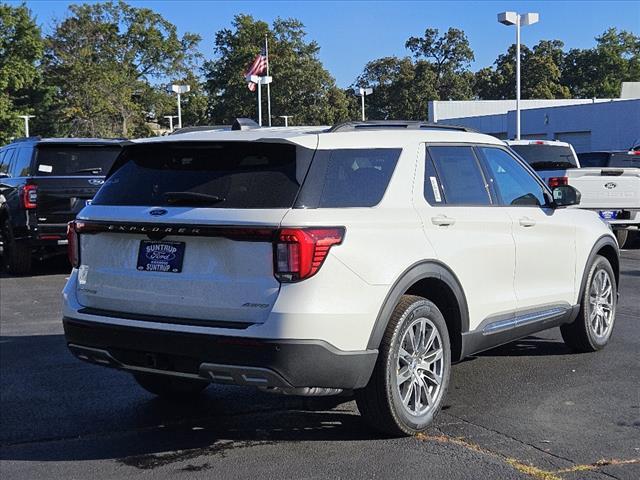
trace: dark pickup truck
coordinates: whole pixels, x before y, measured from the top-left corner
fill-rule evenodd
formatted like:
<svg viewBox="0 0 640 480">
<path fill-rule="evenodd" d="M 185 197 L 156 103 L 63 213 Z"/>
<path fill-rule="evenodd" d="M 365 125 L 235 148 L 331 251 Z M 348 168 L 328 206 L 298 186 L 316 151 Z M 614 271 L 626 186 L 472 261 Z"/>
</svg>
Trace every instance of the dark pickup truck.
<svg viewBox="0 0 640 480">
<path fill-rule="evenodd" d="M 79 138 L 48 138 L 30 137 L 19 140 L 0 148 L 0 244 L 3 262 L 7 271 L 17 274 L 29 273 L 33 257 L 45 258 L 66 251 L 66 226 L 95 194 L 104 181 L 104 177 L 120 152 L 122 140 Z"/>
</svg>

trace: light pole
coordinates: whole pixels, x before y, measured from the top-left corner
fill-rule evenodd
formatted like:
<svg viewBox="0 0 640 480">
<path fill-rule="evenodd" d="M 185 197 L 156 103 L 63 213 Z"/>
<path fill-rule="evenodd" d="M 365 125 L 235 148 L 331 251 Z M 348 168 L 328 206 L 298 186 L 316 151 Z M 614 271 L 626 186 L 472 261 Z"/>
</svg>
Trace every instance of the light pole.
<svg viewBox="0 0 640 480">
<path fill-rule="evenodd" d="M 31 118 L 35 118 L 35 116 L 33 115 L 20 115 L 17 117 L 24 119 L 25 125 L 25 137 L 29 137 L 29 119 Z"/>
<path fill-rule="evenodd" d="M 164 118 L 167 118 L 169 121 L 170 128 L 170 132 L 173 132 L 173 120 L 174 118 L 178 118 L 177 116 L 167 115 L 165 115 Z"/>
<path fill-rule="evenodd" d="M 190 91 L 190 85 L 181 85 L 173 84 L 170 89 L 177 94 L 178 116 L 178 128 L 180 129 L 182 128 L 181 109 L 181 94 L 186 93 Z"/>
<path fill-rule="evenodd" d="M 360 87 L 359 90 L 359 94 L 361 97 L 361 105 L 362 117 L 362 121 L 365 121 L 365 96 L 372 94 L 373 90 L 372 88 L 364 88 Z"/>
<path fill-rule="evenodd" d="M 257 89 L 258 105 L 258 122 L 259 126 L 262 126 L 262 112 L 261 85 L 269 85 L 272 81 L 272 76 L 263 76 L 251 75 L 246 77 L 247 80 L 253 83 L 257 84 L 258 90 Z"/>
<path fill-rule="evenodd" d="M 520 27 L 533 24 L 539 21 L 539 13 L 531 13 L 519 14 L 515 12 L 504 12 L 498 14 L 498 21 L 506 26 L 516 25 L 516 139 L 520 141 L 521 133 L 520 108 L 521 85 L 520 74 Z"/>
<path fill-rule="evenodd" d="M 283 118 L 285 123 L 284 127 L 288 127 L 288 119 L 293 117 L 291 116 L 293 115 L 282 115 L 278 117 L 281 118 Z"/>
</svg>

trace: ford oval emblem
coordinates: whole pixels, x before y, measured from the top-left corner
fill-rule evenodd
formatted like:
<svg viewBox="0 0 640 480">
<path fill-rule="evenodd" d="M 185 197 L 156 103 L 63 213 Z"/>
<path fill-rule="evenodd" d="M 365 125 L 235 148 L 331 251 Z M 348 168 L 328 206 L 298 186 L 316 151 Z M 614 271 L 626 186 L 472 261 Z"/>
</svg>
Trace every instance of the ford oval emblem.
<svg viewBox="0 0 640 480">
<path fill-rule="evenodd" d="M 614 182 L 609 182 L 604 185 L 605 188 L 610 189 L 616 188 L 617 184 Z"/>
<path fill-rule="evenodd" d="M 165 209 L 158 208 L 150 211 L 149 214 L 153 216 L 160 216 L 164 215 L 169 212 Z"/>
<path fill-rule="evenodd" d="M 103 179 L 96 178 L 94 179 L 90 179 L 89 178 L 88 183 L 95 186 L 101 185 L 105 182 L 104 181 Z"/>
</svg>

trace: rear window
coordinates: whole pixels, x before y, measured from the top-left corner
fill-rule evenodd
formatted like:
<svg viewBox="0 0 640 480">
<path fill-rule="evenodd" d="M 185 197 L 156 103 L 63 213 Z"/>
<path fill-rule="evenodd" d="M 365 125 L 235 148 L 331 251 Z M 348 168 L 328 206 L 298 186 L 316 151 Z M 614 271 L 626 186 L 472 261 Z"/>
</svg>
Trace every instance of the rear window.
<svg viewBox="0 0 640 480">
<path fill-rule="evenodd" d="M 573 153 L 569 147 L 565 146 L 538 144 L 531 144 L 529 145 L 511 145 L 511 148 L 523 158 L 533 169 L 538 171 L 543 170 L 564 170 L 578 167 Z"/>
<path fill-rule="evenodd" d="M 607 167 L 610 155 L 604 152 L 602 153 L 590 153 L 578 154 L 578 156 L 581 167 L 585 168 L 596 167 Z"/>
<path fill-rule="evenodd" d="M 34 176 L 43 176 L 106 175 L 110 169 L 121 150 L 120 147 L 106 146 L 99 146 L 47 145 L 38 146 Z"/>
<path fill-rule="evenodd" d="M 137 145 L 127 147 L 114 168 L 114 173 L 109 177 L 92 202 L 96 205 L 176 206 L 194 206 L 243 209 L 367 207 L 376 205 L 382 199 L 402 149 L 349 149 L 316 151 L 289 144 L 253 142 L 223 142 L 200 144 L 170 143 Z"/>
<path fill-rule="evenodd" d="M 201 144 L 169 143 L 128 146 L 117 163 L 115 172 L 109 177 L 94 199 L 92 204 L 101 205 L 174 206 L 200 206 L 214 208 L 288 208 L 292 207 L 309 164 L 312 151 L 288 144 L 249 142 L 221 142 Z"/>
<path fill-rule="evenodd" d="M 640 168 L 640 154 L 630 154 L 626 152 L 612 154 L 609 164 L 610 167 L 629 168 Z"/>
</svg>

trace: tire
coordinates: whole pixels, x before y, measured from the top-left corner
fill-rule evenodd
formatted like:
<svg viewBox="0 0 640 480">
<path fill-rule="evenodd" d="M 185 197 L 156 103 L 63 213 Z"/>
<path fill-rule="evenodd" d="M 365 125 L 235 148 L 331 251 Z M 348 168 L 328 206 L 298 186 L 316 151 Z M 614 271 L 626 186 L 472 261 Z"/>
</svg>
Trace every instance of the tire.
<svg viewBox="0 0 640 480">
<path fill-rule="evenodd" d="M 629 231 L 625 229 L 617 229 L 619 230 L 615 230 L 615 235 L 620 249 L 624 248 L 624 247 L 627 242 L 629 235 Z"/>
<path fill-rule="evenodd" d="M 576 352 L 592 352 L 603 349 L 609 341 L 614 327 L 617 301 L 617 287 L 613 270 L 608 260 L 604 257 L 598 255 L 589 268 L 586 284 L 581 301 L 579 314 L 574 322 L 560 326 L 562 337 L 566 345 Z"/>
<path fill-rule="evenodd" d="M 384 433 L 394 436 L 414 435 L 428 428 L 440 410 L 448 389 L 451 366 L 451 354 L 449 336 L 445 320 L 436 305 L 423 297 L 404 295 L 394 310 L 382 340 L 376 365 L 367 386 L 355 392 L 358 409 L 365 420 L 370 426 Z M 418 362 L 412 358 L 412 351 L 410 329 L 422 341 L 418 341 Z M 403 371 L 404 382 L 397 376 Z M 420 357 L 424 363 L 425 368 L 420 366 Z M 433 340 L 427 335 L 433 332 Z M 435 379 L 436 377 L 440 379 L 439 386 Z M 420 392 L 418 398 L 415 394 L 416 390 Z M 401 354 L 401 345 L 405 354 Z M 426 358 L 434 359 L 431 363 Z M 401 396 L 407 398 L 405 403 Z"/>
<path fill-rule="evenodd" d="M 3 253 L 3 262 L 7 272 L 18 275 L 28 274 L 31 270 L 32 266 L 32 259 L 31 248 L 26 242 L 16 241 L 13 237 L 12 228 L 6 219 L 2 225 Z"/>
<path fill-rule="evenodd" d="M 202 393 L 208 386 L 210 382 L 197 380 L 185 379 L 166 375 L 146 374 L 133 374 L 134 378 L 141 387 L 151 393 L 160 397 L 175 400 L 184 400 L 196 397 Z"/>
</svg>

